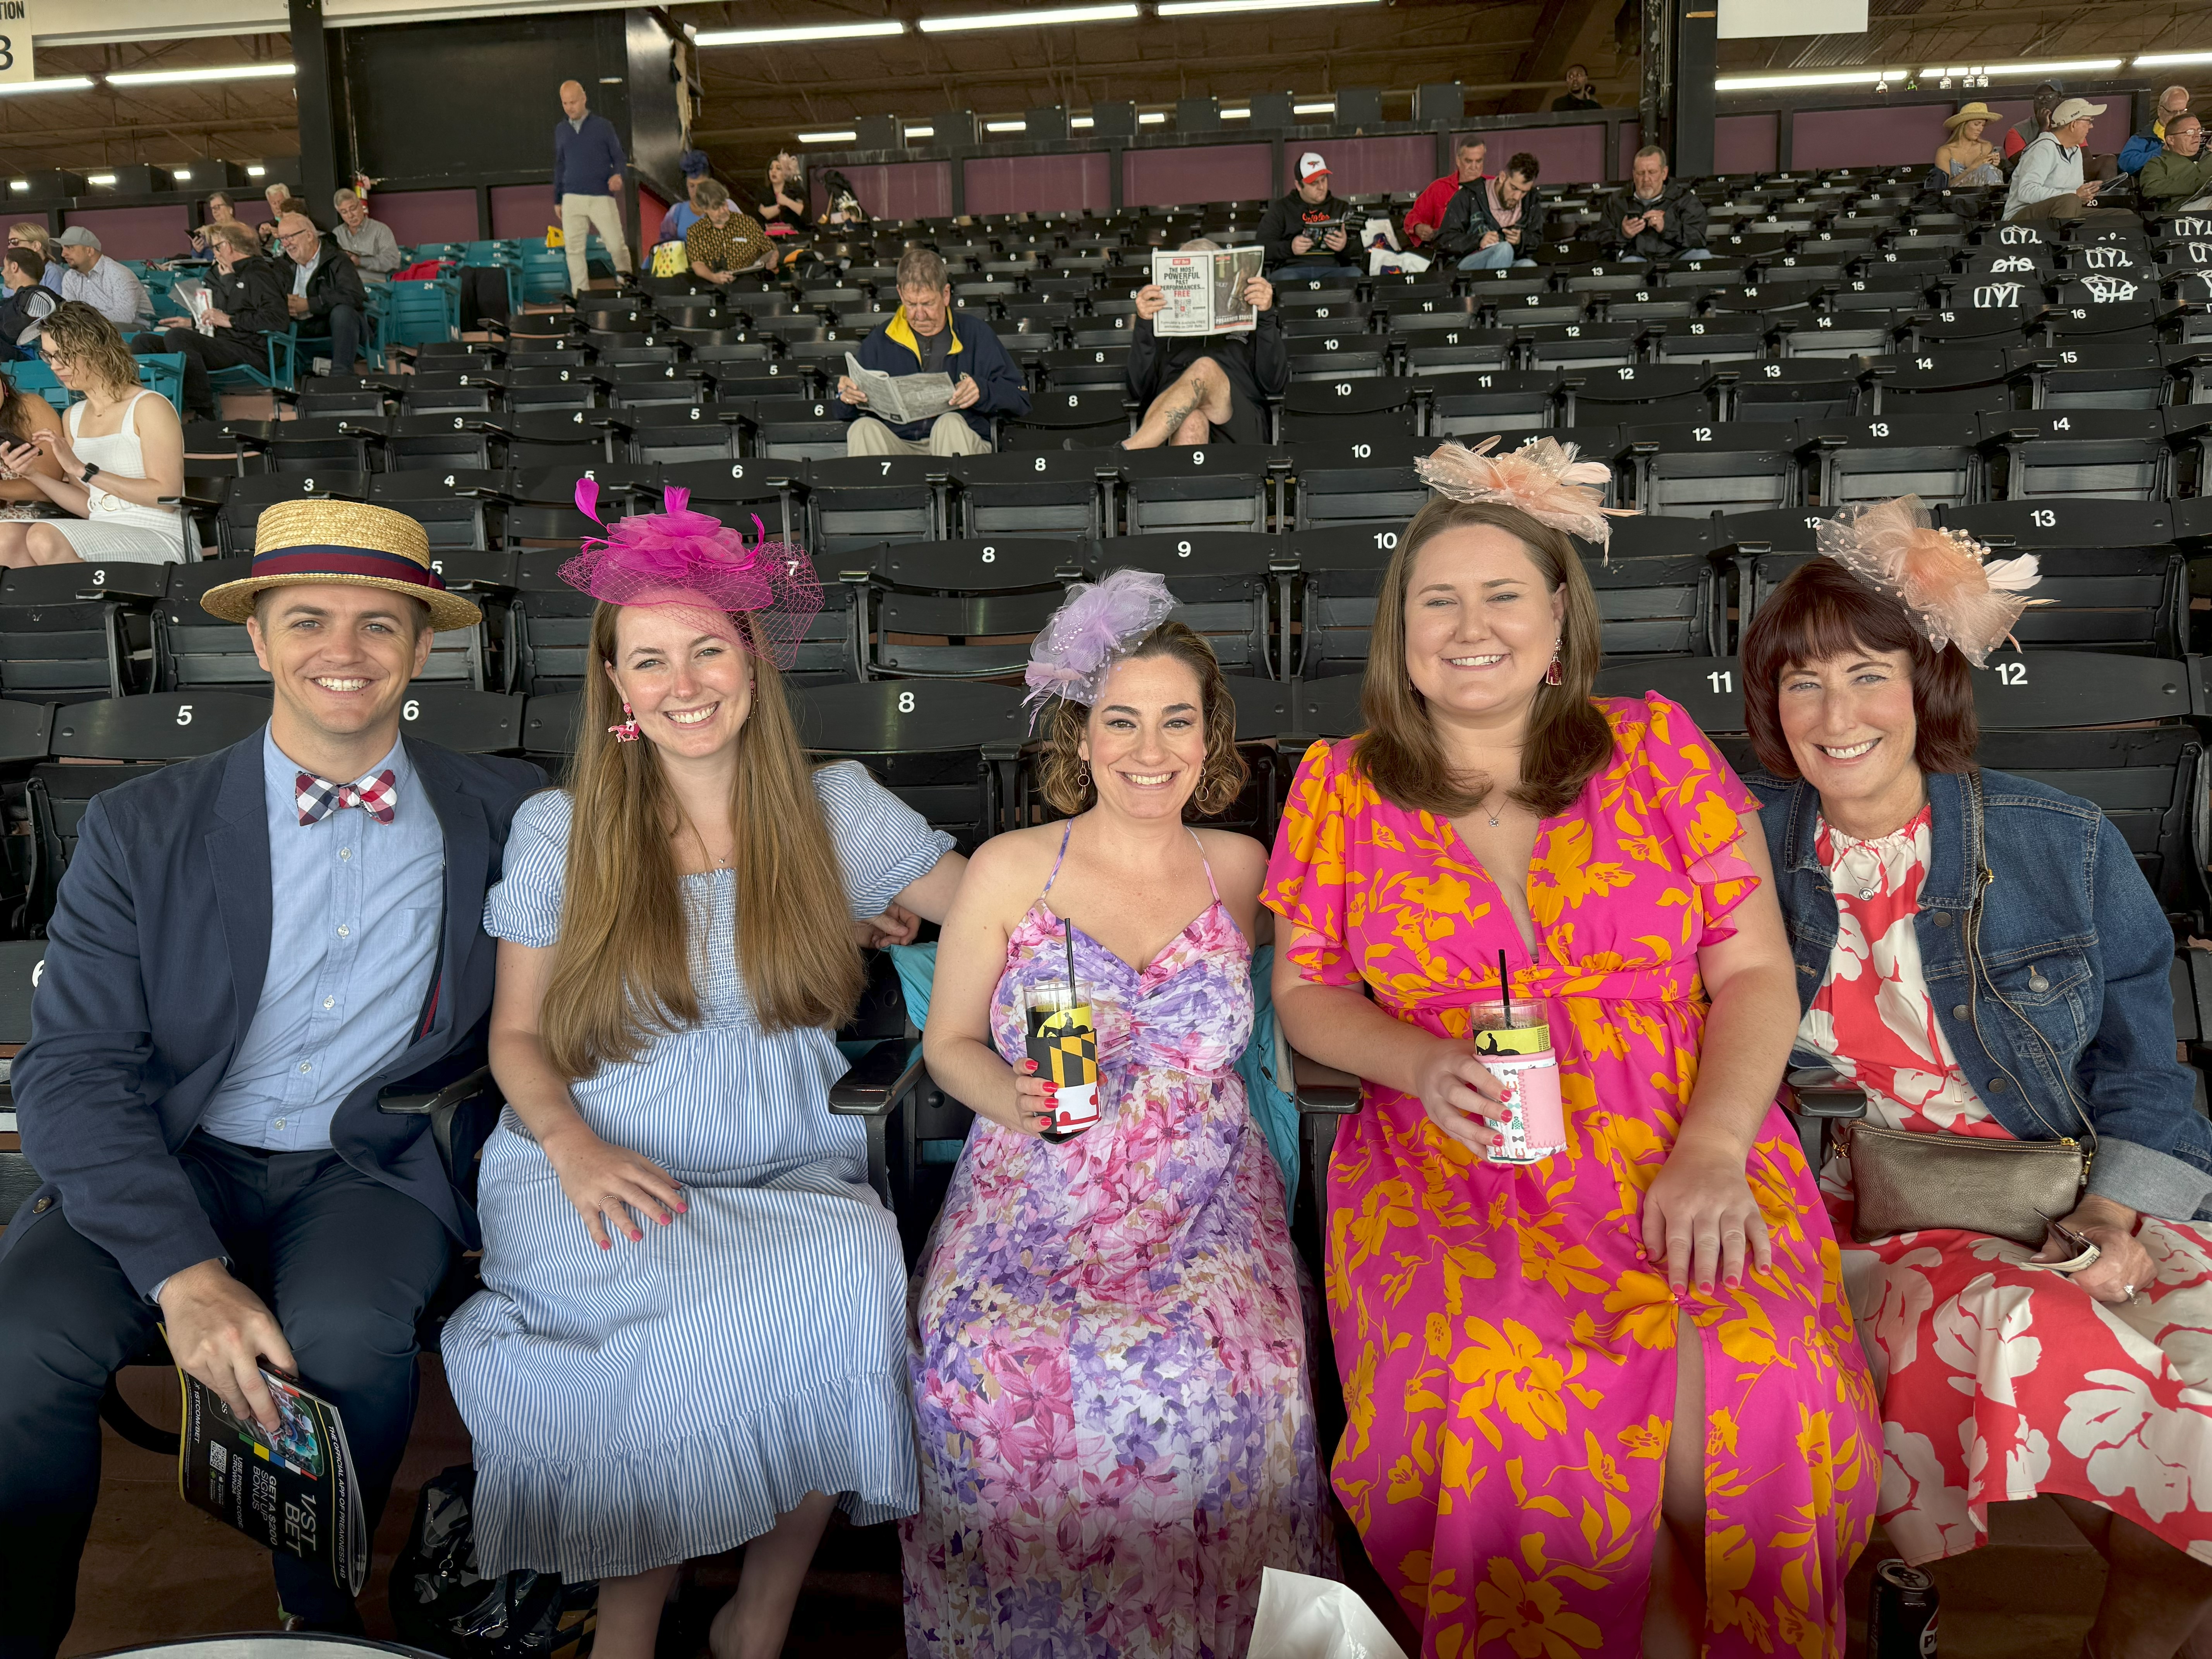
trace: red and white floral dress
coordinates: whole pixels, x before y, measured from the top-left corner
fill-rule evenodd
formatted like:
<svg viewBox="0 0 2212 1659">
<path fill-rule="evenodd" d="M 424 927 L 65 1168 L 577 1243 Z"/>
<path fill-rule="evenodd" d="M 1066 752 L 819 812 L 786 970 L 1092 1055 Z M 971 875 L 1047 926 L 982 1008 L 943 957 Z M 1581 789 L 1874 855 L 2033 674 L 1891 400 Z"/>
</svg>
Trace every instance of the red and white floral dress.
<svg viewBox="0 0 2212 1659">
<path fill-rule="evenodd" d="M 2102 1305 L 2063 1275 L 2024 1265 L 2032 1250 L 1989 1236 L 1945 1229 L 1855 1244 L 1848 1164 L 1836 1159 L 1822 1176 L 1849 1297 L 1882 1401 L 1883 1459 L 1879 1518 L 1893 1544 L 1915 1564 L 1962 1553 L 1986 1541 L 1988 1504 L 2052 1493 L 2076 1496 L 2130 1519 L 2196 1559 L 2212 1563 L 2212 1237 L 2198 1226 L 2144 1217 L 2138 1235 L 2156 1271 L 2130 1306 Z M 1839 935 L 1825 980 L 1799 1027 L 1799 1047 L 1817 1051 L 1866 1091 L 1869 1122 L 1899 1129 L 2007 1138 L 1960 1069 L 1936 1021 L 1912 927 L 1930 853 L 1927 809 L 1899 831 L 1872 841 L 1854 841 L 1821 823 L 1815 846 L 1836 892 Z"/>
</svg>

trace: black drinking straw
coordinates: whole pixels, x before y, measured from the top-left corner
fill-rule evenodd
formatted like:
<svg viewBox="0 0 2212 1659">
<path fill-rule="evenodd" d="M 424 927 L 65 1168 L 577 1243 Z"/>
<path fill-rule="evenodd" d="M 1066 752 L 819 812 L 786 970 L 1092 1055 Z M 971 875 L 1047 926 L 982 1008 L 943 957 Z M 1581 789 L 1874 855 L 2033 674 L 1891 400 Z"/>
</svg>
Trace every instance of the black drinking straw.
<svg viewBox="0 0 2212 1659">
<path fill-rule="evenodd" d="M 1504 1016 L 1506 1026 L 1510 1029 L 1511 1012 L 1510 977 L 1505 950 L 1501 948 L 1498 952 L 1498 967 L 1500 975 Z"/>
<path fill-rule="evenodd" d="M 1072 921 L 1064 920 L 1063 923 L 1069 985 L 1070 1011 L 1079 1003 L 1073 943 L 1073 933 Z"/>
</svg>

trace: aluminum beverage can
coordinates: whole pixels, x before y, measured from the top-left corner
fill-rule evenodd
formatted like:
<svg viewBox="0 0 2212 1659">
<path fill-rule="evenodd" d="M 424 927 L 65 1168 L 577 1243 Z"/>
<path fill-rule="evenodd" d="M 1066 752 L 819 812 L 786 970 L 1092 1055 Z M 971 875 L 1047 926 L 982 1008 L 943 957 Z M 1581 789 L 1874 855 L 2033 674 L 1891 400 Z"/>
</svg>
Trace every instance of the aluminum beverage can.
<svg viewBox="0 0 2212 1659">
<path fill-rule="evenodd" d="M 1921 1659 L 1936 1655 L 1939 1593 L 1931 1577 L 1899 1559 L 1881 1562 L 1875 1571 L 1869 1594 L 1868 1620 L 1868 1652 L 1870 1659 Z"/>
<path fill-rule="evenodd" d="M 1049 988 L 1042 988 L 1031 996 L 1025 1009 L 1026 1052 L 1037 1066 L 1036 1076 L 1055 1084 L 1053 1121 L 1039 1132 L 1048 1141 L 1064 1141 L 1095 1126 L 1099 1120 L 1097 1048 L 1091 1009 L 1087 1003 L 1068 1004 L 1064 993 L 1055 996 Z"/>
<path fill-rule="evenodd" d="M 1501 1085 L 1500 1116 L 1492 1122 L 1498 1135 L 1485 1155 L 1486 1163 L 1510 1165 L 1532 1165 L 1565 1151 L 1566 1141 L 1563 1101 L 1556 1056 L 1550 1044 L 1548 1024 L 1535 1005 L 1514 1006 L 1510 1020 L 1503 1004 L 1483 1004 L 1471 1010 L 1475 1054 Z"/>
</svg>

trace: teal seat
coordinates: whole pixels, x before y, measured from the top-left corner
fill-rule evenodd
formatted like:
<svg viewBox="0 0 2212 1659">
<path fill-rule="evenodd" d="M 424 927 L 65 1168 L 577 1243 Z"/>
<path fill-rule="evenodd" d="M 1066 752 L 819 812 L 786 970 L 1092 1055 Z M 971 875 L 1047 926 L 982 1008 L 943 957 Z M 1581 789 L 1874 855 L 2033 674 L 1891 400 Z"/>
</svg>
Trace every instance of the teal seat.
<svg viewBox="0 0 2212 1659">
<path fill-rule="evenodd" d="M 210 370 L 210 381 L 218 391 L 234 386 L 265 390 L 292 390 L 295 385 L 298 327 L 296 322 L 283 332 L 268 335 L 266 367 L 239 364 Z"/>
</svg>

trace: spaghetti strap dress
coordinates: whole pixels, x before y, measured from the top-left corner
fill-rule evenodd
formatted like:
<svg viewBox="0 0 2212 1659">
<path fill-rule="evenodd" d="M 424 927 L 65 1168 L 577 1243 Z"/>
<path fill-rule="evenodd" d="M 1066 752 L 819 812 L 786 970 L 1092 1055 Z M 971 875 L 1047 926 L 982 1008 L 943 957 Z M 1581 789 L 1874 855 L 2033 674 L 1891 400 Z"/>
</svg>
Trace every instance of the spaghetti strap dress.
<svg viewBox="0 0 2212 1659">
<path fill-rule="evenodd" d="M 50 519 L 42 521 L 65 538 L 80 558 L 88 562 L 181 562 L 185 556 L 185 523 L 179 509 L 142 505 L 101 489 L 96 481 L 88 487 L 87 516 Z M 142 389 L 126 404 L 120 428 L 113 434 L 84 437 L 79 430 L 87 404 L 81 400 L 68 410 L 64 421 L 70 446 L 80 459 L 119 478 L 142 479 L 147 477 L 143 440 L 136 429 L 139 402 L 155 392 Z"/>
<path fill-rule="evenodd" d="M 1698 952 L 1735 934 L 1731 915 L 1759 879 L 1739 847 L 1757 803 L 1680 706 L 1656 696 L 1594 700 L 1612 729 L 1613 756 L 1563 812 L 1542 820 L 1525 885 L 1537 943 L 1531 951 L 1490 873 L 1444 818 L 1382 799 L 1358 765 L 1358 741 L 1313 745 L 1291 784 L 1263 899 L 1304 936 L 1285 948 L 1309 981 L 1366 989 L 1395 1018 L 1439 1036 L 1467 1039 L 1471 1003 L 1498 1000 L 1501 952 L 1510 966 L 1512 994 L 1546 1005 L 1566 1106 L 1567 1150 L 1525 1168 L 1484 1163 L 1430 1122 L 1419 1100 L 1370 1082 L 1338 1136 L 1328 1170 L 1328 1302 L 1349 1424 L 1334 1455 L 1334 1483 L 1377 1570 L 1423 1632 L 1423 1659 L 1633 1654 L 1646 1605 L 1665 1456 L 1673 1435 L 1703 1431 L 1707 1659 L 1844 1653 L 1846 1572 L 1872 1531 L 1881 1443 L 1873 1389 L 1845 1301 L 1829 1219 L 1794 1128 L 1778 1104 L 1760 1123 L 1746 1174 L 1773 1240 L 1771 1270 L 1680 1299 L 1639 1248 L 1643 1197 L 1671 1152 L 1695 1083 L 1708 1005 Z M 1679 1324 L 1686 1315 L 1704 1353 L 1706 1422 L 1675 1421 Z"/>
<path fill-rule="evenodd" d="M 1046 890 L 1013 930 L 991 1011 L 992 1041 L 1010 1064 L 1024 1057 L 1023 990 L 1066 980 L 1068 947 L 1098 1035 L 1100 1121 L 1058 1145 L 976 1119 L 915 1282 L 913 1377 L 921 1461 L 921 1509 L 902 1525 L 908 1650 L 913 1659 L 1243 1659 L 1264 1567 L 1334 1576 L 1310 1388 L 1302 1273 L 1289 1234 L 1283 1184 L 1235 1070 L 1253 1021 L 1249 945 L 1218 896 L 1148 964 L 1134 968 L 1051 911 Z"/>
</svg>

